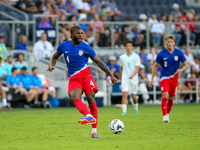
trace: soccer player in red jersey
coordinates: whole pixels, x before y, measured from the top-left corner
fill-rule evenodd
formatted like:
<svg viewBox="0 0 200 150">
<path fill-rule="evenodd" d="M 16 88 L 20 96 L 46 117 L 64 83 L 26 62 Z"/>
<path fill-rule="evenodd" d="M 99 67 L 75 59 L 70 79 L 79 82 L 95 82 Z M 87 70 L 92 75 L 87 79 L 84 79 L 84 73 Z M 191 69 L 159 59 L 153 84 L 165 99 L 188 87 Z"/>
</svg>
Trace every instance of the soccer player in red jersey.
<svg viewBox="0 0 200 150">
<path fill-rule="evenodd" d="M 91 70 L 87 63 L 89 57 L 104 71 L 111 77 L 111 80 L 113 85 L 115 84 L 117 80 L 105 64 L 98 57 L 95 52 L 91 47 L 91 46 L 86 43 L 82 41 L 84 32 L 80 26 L 75 26 L 70 29 L 72 39 L 62 43 L 58 46 L 57 50 L 52 57 L 50 61 L 50 64 L 47 70 L 47 71 L 52 72 L 55 68 L 56 61 L 62 53 L 64 55 L 68 69 L 69 79 L 68 89 L 68 93 L 73 102 L 80 113 L 82 113 L 85 117 L 78 120 L 79 123 L 84 124 L 92 124 L 92 138 L 100 138 L 100 137 L 97 133 L 98 111 L 95 100 L 95 93 L 97 93 L 98 89 L 94 80 L 92 74 Z M 81 100 L 81 96 L 84 92 L 85 93 L 88 103 L 89 103 L 90 111 L 89 111 L 87 107 Z"/>
<path fill-rule="evenodd" d="M 157 57 L 152 69 L 152 77 L 149 85 L 151 88 L 153 84 L 153 80 L 157 70 L 159 63 L 162 67 L 161 75 L 160 80 L 160 85 L 162 96 L 162 100 L 161 105 L 163 116 L 163 122 L 170 122 L 169 118 L 169 114 L 171 110 L 173 104 L 174 96 L 175 98 L 178 82 L 178 74 L 180 74 L 187 69 L 188 65 L 187 61 L 182 51 L 176 48 L 174 48 L 175 44 L 175 37 L 172 35 L 168 35 L 165 39 L 165 43 L 167 47 L 167 48 L 158 53 Z M 179 70 L 179 65 L 181 61 L 183 65 L 184 66 L 180 69 Z"/>
</svg>

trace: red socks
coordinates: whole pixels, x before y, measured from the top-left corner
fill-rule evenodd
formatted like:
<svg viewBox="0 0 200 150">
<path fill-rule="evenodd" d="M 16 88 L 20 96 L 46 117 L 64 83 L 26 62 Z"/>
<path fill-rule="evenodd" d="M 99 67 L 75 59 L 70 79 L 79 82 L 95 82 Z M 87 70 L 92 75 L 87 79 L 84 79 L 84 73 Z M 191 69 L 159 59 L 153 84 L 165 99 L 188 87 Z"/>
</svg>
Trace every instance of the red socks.
<svg viewBox="0 0 200 150">
<path fill-rule="evenodd" d="M 94 124 L 92 124 L 92 128 L 97 128 L 98 116 L 98 110 L 96 104 L 97 103 L 92 103 L 94 104 L 89 104 L 90 110 L 91 115 L 92 114 L 95 119 L 96 117 L 96 123 Z"/>
<path fill-rule="evenodd" d="M 85 116 L 89 114 L 90 114 L 90 113 L 87 107 L 82 101 L 81 99 L 76 99 L 78 100 L 74 100 L 73 102 L 75 105 L 78 111 L 84 115 Z"/>
<path fill-rule="evenodd" d="M 167 113 L 167 105 L 168 99 L 166 98 L 162 98 L 161 106 L 163 115 L 164 117 Z"/>
<path fill-rule="evenodd" d="M 173 100 L 168 100 L 167 107 L 167 114 L 169 114 L 171 110 L 173 104 Z"/>
</svg>

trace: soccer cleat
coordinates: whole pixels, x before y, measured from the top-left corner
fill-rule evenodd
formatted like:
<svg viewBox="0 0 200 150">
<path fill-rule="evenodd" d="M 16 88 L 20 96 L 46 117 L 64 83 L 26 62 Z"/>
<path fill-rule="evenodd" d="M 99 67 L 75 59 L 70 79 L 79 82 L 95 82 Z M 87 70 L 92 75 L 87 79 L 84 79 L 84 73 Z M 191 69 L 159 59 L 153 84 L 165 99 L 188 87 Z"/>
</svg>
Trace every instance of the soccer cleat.
<svg viewBox="0 0 200 150">
<path fill-rule="evenodd" d="M 138 116 L 139 115 L 138 110 L 134 110 L 134 116 Z"/>
<path fill-rule="evenodd" d="M 164 116 L 163 117 L 163 122 L 165 123 L 169 123 L 169 119 L 167 115 L 166 115 Z"/>
<path fill-rule="evenodd" d="M 3 110 L 12 110 L 12 107 L 6 106 L 1 109 Z"/>
<path fill-rule="evenodd" d="M 90 124 L 95 124 L 96 123 L 96 119 L 93 117 L 84 117 L 86 118 L 82 118 L 77 121 L 83 125 Z"/>
<path fill-rule="evenodd" d="M 126 116 L 126 113 L 124 112 L 120 115 L 122 116 Z"/>
<path fill-rule="evenodd" d="M 101 138 L 101 136 L 100 136 L 95 132 L 91 134 L 93 135 L 90 137 L 95 138 Z"/>
</svg>

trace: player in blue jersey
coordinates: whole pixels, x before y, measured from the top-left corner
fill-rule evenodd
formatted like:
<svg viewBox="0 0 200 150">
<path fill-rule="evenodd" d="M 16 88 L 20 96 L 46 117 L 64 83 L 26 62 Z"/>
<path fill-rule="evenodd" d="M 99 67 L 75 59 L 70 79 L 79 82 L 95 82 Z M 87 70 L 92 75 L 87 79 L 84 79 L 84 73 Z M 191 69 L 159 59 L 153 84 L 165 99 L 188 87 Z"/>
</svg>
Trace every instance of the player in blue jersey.
<svg viewBox="0 0 200 150">
<path fill-rule="evenodd" d="M 95 52 L 91 47 L 91 46 L 82 41 L 84 32 L 80 26 L 73 26 L 70 31 L 72 39 L 62 43 L 58 46 L 57 50 L 52 57 L 48 68 L 47 71 L 52 72 L 55 68 L 56 61 L 62 53 L 64 55 L 68 69 L 69 79 L 68 89 L 68 93 L 73 102 L 80 113 L 82 113 L 85 117 L 78 120 L 79 123 L 84 124 L 92 124 L 92 138 L 100 138 L 100 137 L 97 133 L 98 111 L 95 100 L 95 95 L 98 91 L 98 89 L 92 75 L 91 70 L 87 63 L 89 57 L 104 71 L 111 77 L 111 80 L 113 85 L 115 84 L 117 80 L 105 64 L 98 57 Z M 89 104 L 90 110 L 90 112 L 87 107 L 81 100 L 81 95 L 85 92 L 86 97 Z"/>
<path fill-rule="evenodd" d="M 174 96 L 175 98 L 178 82 L 178 75 L 182 73 L 183 71 L 187 69 L 188 65 L 187 61 L 182 51 L 176 48 L 174 48 L 175 44 L 175 37 L 172 35 L 168 35 L 165 39 L 165 43 L 167 47 L 167 48 L 158 53 L 157 57 L 152 69 L 152 76 L 151 80 L 149 84 L 150 88 L 153 84 L 153 79 L 156 73 L 157 69 L 159 65 L 159 63 L 162 67 L 161 75 L 160 80 L 160 85 L 162 96 L 162 100 L 161 105 L 163 116 L 163 122 L 170 122 L 169 118 L 169 114 L 171 110 L 173 104 Z M 179 65 L 181 61 L 183 65 L 184 66 L 180 69 L 179 70 Z"/>
</svg>

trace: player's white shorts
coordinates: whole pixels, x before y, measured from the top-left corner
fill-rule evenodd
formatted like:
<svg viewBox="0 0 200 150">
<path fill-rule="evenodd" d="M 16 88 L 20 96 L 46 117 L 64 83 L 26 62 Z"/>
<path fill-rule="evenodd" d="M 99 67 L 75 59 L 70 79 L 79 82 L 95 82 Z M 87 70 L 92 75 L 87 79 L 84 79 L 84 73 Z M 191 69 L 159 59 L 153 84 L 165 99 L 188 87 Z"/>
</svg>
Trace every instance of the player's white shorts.
<svg viewBox="0 0 200 150">
<path fill-rule="evenodd" d="M 122 85 L 121 83 L 122 88 L 122 92 L 129 92 L 129 90 L 131 94 L 137 94 L 138 87 L 138 83 L 136 82 L 137 83 L 125 82 L 122 81 Z"/>
</svg>

